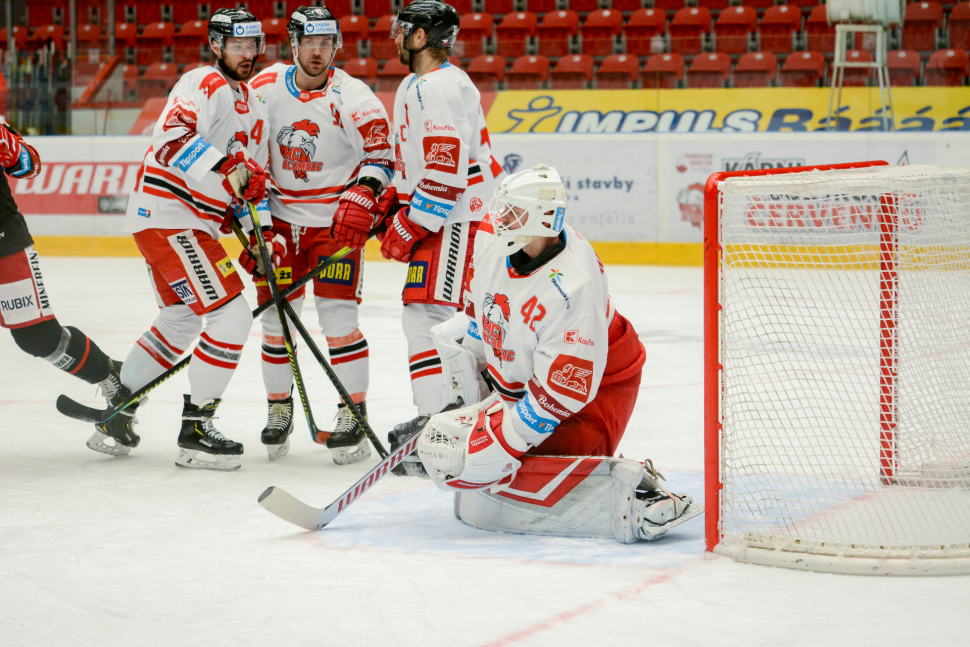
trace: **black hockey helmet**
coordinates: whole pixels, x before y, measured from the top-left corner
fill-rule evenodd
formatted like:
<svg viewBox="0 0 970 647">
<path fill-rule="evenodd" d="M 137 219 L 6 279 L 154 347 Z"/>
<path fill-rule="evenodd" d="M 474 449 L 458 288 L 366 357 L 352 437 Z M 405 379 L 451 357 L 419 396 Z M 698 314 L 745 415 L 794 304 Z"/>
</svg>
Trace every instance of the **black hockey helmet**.
<svg viewBox="0 0 970 647">
<path fill-rule="evenodd" d="M 291 45 L 294 49 L 298 48 L 304 35 L 332 35 L 334 42 L 334 49 L 340 49 L 342 45 L 342 35 L 340 31 L 338 22 L 328 8 L 319 6 L 301 6 L 293 12 L 287 25 L 287 29 L 290 35 Z"/>
<path fill-rule="evenodd" d="M 438 0 L 416 0 L 403 8 L 392 24 L 391 33 L 391 39 L 395 38 L 399 32 L 403 32 L 405 39 L 409 37 L 414 30 L 420 28 L 425 30 L 427 41 L 426 47 L 451 50 L 459 30 L 459 19 L 457 11 L 451 6 Z M 412 55 L 420 50 L 413 50 Z"/>
<path fill-rule="evenodd" d="M 263 54 L 265 47 L 265 38 L 262 31 L 261 24 L 254 15 L 246 9 L 238 8 L 221 8 L 214 13 L 208 23 L 208 32 L 210 43 L 216 44 L 223 49 L 227 38 L 256 38 L 257 55 Z"/>
</svg>

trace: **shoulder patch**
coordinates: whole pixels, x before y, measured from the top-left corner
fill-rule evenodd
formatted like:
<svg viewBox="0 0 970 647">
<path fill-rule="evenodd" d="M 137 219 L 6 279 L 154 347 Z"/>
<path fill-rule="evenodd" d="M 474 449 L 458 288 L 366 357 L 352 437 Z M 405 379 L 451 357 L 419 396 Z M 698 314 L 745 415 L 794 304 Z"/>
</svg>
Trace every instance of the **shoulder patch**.
<svg viewBox="0 0 970 647">
<path fill-rule="evenodd" d="M 278 74 L 279 73 L 273 72 L 272 73 L 260 74 L 252 81 L 251 86 L 254 89 L 261 87 L 261 86 L 276 82 Z"/>
<path fill-rule="evenodd" d="M 218 90 L 221 87 L 227 85 L 227 82 L 221 74 L 217 72 L 213 72 L 205 76 L 199 88 L 202 92 L 206 94 L 207 98 L 211 98 L 214 92 Z"/>
</svg>

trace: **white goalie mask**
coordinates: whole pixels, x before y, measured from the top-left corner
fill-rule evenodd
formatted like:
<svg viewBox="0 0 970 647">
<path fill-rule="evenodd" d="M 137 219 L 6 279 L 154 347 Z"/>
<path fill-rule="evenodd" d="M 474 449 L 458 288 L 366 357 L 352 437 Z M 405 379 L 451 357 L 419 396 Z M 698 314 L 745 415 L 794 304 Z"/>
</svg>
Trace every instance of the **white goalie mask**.
<svg viewBox="0 0 970 647">
<path fill-rule="evenodd" d="M 565 187 L 556 169 L 541 165 L 507 176 L 496 189 L 489 206 L 490 217 L 494 231 L 496 256 L 510 256 L 538 238 L 557 236 L 562 230 L 568 200 Z"/>
</svg>

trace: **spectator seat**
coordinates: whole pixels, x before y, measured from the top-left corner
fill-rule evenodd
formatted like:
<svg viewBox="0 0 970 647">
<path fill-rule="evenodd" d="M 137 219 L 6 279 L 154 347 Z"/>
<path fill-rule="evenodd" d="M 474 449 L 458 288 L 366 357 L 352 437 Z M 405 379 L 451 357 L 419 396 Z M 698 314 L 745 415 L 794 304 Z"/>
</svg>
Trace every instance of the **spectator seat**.
<svg viewBox="0 0 970 647">
<path fill-rule="evenodd" d="M 506 74 L 507 88 L 511 90 L 517 89 L 532 90 L 541 88 L 548 78 L 550 63 L 548 58 L 540 55 L 533 55 L 529 56 L 522 56 L 515 60 L 511 68 Z"/>
<path fill-rule="evenodd" d="M 469 13 L 460 16 L 459 32 L 453 52 L 464 58 L 473 58 L 483 54 L 486 42 L 493 36 L 494 22 L 492 15 L 487 13 Z"/>
<path fill-rule="evenodd" d="M 622 16 L 620 12 L 608 9 L 591 11 L 581 28 L 582 44 L 582 50 L 585 54 L 593 56 L 608 56 L 613 53 L 615 40 L 622 33 L 623 25 Z"/>
<path fill-rule="evenodd" d="M 536 35 L 538 28 L 538 20 L 536 14 L 528 12 L 507 13 L 496 29 L 496 55 L 508 57 L 520 57 L 526 54 L 528 39 Z"/>
<path fill-rule="evenodd" d="M 937 47 L 937 38 L 943 19 L 943 9 L 940 3 L 930 0 L 931 1 L 912 2 L 906 6 L 904 21 L 902 32 L 901 48 L 922 51 L 935 51 Z"/>
<path fill-rule="evenodd" d="M 919 53 L 914 50 L 894 50 L 887 53 L 887 64 L 891 87 L 910 87 L 917 84 L 920 78 L 922 63 Z"/>
<path fill-rule="evenodd" d="M 924 71 L 924 81 L 926 86 L 960 86 L 965 84 L 970 70 L 970 57 L 967 52 L 963 50 L 948 49 L 934 52 L 930 57 Z"/>
<path fill-rule="evenodd" d="M 583 54 L 575 54 L 561 57 L 554 68 L 550 73 L 550 83 L 551 89 L 585 89 L 592 81 L 594 66 L 593 57 Z"/>
<path fill-rule="evenodd" d="M 685 64 L 683 56 L 677 53 L 656 54 L 649 58 L 640 73 L 641 86 L 646 89 L 672 89 L 677 87 L 679 82 L 683 81 Z"/>
<path fill-rule="evenodd" d="M 606 57 L 600 67 L 595 73 L 595 84 L 598 89 L 629 89 L 636 83 L 639 70 L 639 60 L 635 56 L 623 54 L 617 54 Z"/>
<path fill-rule="evenodd" d="M 666 14 L 661 10 L 652 8 L 638 10 L 633 13 L 623 30 L 626 44 L 626 53 L 635 56 L 648 56 L 655 53 L 661 53 L 666 45 L 664 38 L 667 28 Z M 659 51 L 655 51 L 653 45 L 654 39 L 658 39 Z"/>
<path fill-rule="evenodd" d="M 721 88 L 725 87 L 730 77 L 731 60 L 729 56 L 722 52 L 700 54 L 695 57 L 690 67 L 687 71 L 686 84 L 688 88 Z"/>
<path fill-rule="evenodd" d="M 759 26 L 760 42 L 760 51 L 778 53 L 791 53 L 794 49 L 795 34 L 800 31 L 802 19 L 801 12 L 797 7 L 786 5 L 779 5 L 768 8 L 765 12 Z"/>
<path fill-rule="evenodd" d="M 710 32 L 711 24 L 711 13 L 709 9 L 701 7 L 690 7 L 679 10 L 668 26 L 670 45 L 670 51 L 682 54 L 698 54 L 703 51 L 704 37 Z"/>
<path fill-rule="evenodd" d="M 493 92 L 497 90 L 496 85 L 504 81 L 506 64 L 504 57 L 492 55 L 479 55 L 471 60 L 467 69 L 467 73 L 480 92 Z"/>
<path fill-rule="evenodd" d="M 824 56 L 821 52 L 807 51 L 790 54 L 780 72 L 782 87 L 816 87 L 825 79 L 826 64 Z"/>
<path fill-rule="evenodd" d="M 735 6 L 723 10 L 714 24 L 715 51 L 730 54 L 738 54 L 747 53 L 749 49 L 749 35 L 757 31 L 757 11 L 751 6 Z"/>
<path fill-rule="evenodd" d="M 771 86 L 777 75 L 778 67 L 777 58 L 773 52 L 751 52 L 741 56 L 733 72 L 733 85 L 737 88 L 759 88 Z"/>
<path fill-rule="evenodd" d="M 567 56 L 570 52 L 571 39 L 578 35 L 579 23 L 579 16 L 575 11 L 565 10 L 547 12 L 538 28 L 538 54 L 549 57 L 558 57 Z"/>
</svg>

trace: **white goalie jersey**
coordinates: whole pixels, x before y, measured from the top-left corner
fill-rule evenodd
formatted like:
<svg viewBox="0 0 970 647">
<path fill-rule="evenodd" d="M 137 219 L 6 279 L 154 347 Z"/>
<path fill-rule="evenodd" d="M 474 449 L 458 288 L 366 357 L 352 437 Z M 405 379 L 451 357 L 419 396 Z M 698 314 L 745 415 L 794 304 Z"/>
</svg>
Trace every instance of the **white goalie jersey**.
<svg viewBox="0 0 970 647">
<path fill-rule="evenodd" d="M 492 192 L 504 171 L 493 157 L 479 91 L 463 71 L 446 62 L 439 67 L 419 78 L 412 74 L 406 77 L 397 91 L 394 109 L 395 184 L 399 200 L 404 204 L 410 204 L 408 218 L 428 230 L 437 232 L 443 225 L 480 220 L 485 215 Z"/>
<path fill-rule="evenodd" d="M 589 243 L 567 224 L 562 231 L 566 247 L 549 262 L 527 275 L 517 273 L 506 256 L 498 256 L 493 251 L 494 240 L 490 219 L 485 218 L 476 236 L 473 269 L 467 285 L 466 313 L 472 319 L 463 343 L 487 368 L 492 384 L 510 406 L 514 429 L 530 446 L 538 445 L 552 434 L 559 424 L 578 412 L 596 397 L 606 367 L 609 342 L 609 326 L 614 314 L 608 295 L 608 283 L 603 267 Z"/>
<path fill-rule="evenodd" d="M 265 167 L 268 155 L 266 131 L 268 114 L 260 96 L 245 83 L 239 83 L 239 90 L 234 91 L 216 67 L 208 66 L 193 70 L 182 76 L 172 91 L 152 134 L 152 143 L 144 159 L 134 192 L 130 196 L 125 219 L 125 232 L 133 233 L 149 229 L 195 229 L 205 231 L 216 239 L 230 199 L 219 174 L 211 169 L 222 158 L 245 148 L 260 166 Z"/>
<path fill-rule="evenodd" d="M 274 217 L 299 226 L 330 227 L 340 194 L 362 176 L 375 177 L 384 188 L 392 181 L 394 157 L 388 138 L 390 127 L 384 107 L 367 85 L 339 69 L 331 68 L 328 81 L 323 90 L 309 92 L 300 90 L 295 83 L 296 66 L 279 63 L 271 66 L 256 76 L 251 85 L 262 95 L 271 116 L 267 136 L 270 147 L 270 173 L 272 184 L 268 190 L 269 204 Z"/>
</svg>

